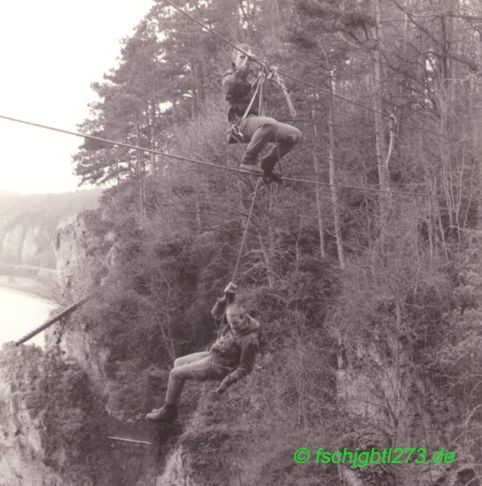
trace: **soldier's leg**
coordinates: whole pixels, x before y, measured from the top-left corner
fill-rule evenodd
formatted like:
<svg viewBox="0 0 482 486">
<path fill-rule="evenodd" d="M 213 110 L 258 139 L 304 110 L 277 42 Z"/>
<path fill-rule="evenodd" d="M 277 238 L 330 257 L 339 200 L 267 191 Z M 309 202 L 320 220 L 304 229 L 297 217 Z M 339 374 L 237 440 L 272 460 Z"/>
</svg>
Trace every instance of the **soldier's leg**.
<svg viewBox="0 0 482 486">
<path fill-rule="evenodd" d="M 182 364 L 177 363 L 170 373 L 168 383 L 165 402 L 164 406 L 159 409 L 155 409 L 145 416 L 147 419 L 155 422 L 160 421 L 166 421 L 170 422 L 176 419 L 177 415 L 177 407 L 184 385 L 187 380 L 193 380 L 200 381 L 222 379 L 229 370 L 225 367 L 221 367 L 214 364 L 209 352 L 205 352 L 206 356 L 199 358 L 199 356 L 191 362 Z M 193 357 L 195 355 L 189 355 L 183 358 Z M 196 356 L 202 353 L 195 353 Z"/>
<path fill-rule="evenodd" d="M 271 173 L 275 165 L 281 158 L 292 150 L 297 143 L 301 140 L 302 136 L 300 130 L 293 126 L 276 121 L 274 127 L 274 139 L 275 145 L 261 161 L 261 168 L 266 173 Z"/>
<path fill-rule="evenodd" d="M 209 356 L 209 351 L 201 351 L 203 352 L 199 352 L 190 354 L 176 358 L 173 364 L 173 368 L 180 366 L 192 363 L 198 360 L 206 357 Z"/>
<path fill-rule="evenodd" d="M 275 141 L 275 127 L 277 123 L 275 119 L 269 117 L 249 116 L 240 123 L 240 130 L 243 134 L 244 138 L 248 141 L 248 145 L 242 159 L 241 163 L 244 165 L 256 165 L 258 155 L 268 143 Z"/>
</svg>

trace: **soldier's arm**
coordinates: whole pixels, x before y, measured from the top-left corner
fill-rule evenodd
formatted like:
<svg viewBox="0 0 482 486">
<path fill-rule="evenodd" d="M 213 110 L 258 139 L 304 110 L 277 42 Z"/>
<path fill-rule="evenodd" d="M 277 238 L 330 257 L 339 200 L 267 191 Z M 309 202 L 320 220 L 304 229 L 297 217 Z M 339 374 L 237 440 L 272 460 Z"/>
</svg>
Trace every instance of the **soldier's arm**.
<svg viewBox="0 0 482 486">
<path fill-rule="evenodd" d="M 251 373 L 253 369 L 258 349 L 258 343 L 257 338 L 253 336 L 243 347 L 242 350 L 239 364 L 237 368 L 223 379 L 217 390 L 218 393 L 222 393 L 226 391 L 227 388 Z"/>
<path fill-rule="evenodd" d="M 250 71 L 248 66 L 244 66 L 238 69 L 235 69 L 224 74 L 222 84 L 227 99 L 236 98 L 245 96 L 249 92 L 251 88 L 251 84 L 247 80 L 248 75 Z"/>
<path fill-rule="evenodd" d="M 211 314 L 212 316 L 215 320 L 217 322 L 221 320 L 224 314 L 227 303 L 226 299 L 226 295 L 224 295 L 224 296 L 217 299 L 214 305 L 211 310 Z"/>
<path fill-rule="evenodd" d="M 235 293 L 238 287 L 234 283 L 230 282 L 227 285 L 224 290 L 223 296 L 217 299 L 214 305 L 211 310 L 211 314 L 218 324 L 222 319 L 225 312 L 226 306 L 235 301 Z"/>
</svg>

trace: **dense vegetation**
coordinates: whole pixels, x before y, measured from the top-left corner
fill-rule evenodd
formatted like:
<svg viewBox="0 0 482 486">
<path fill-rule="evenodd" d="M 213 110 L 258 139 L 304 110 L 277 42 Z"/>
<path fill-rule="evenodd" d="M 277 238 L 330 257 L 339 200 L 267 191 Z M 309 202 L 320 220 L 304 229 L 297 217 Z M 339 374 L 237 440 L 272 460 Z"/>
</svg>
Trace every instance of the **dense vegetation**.
<svg viewBox="0 0 482 486">
<path fill-rule="evenodd" d="M 304 142 L 283 163 L 283 174 L 316 180 L 325 185 L 294 183 L 264 189 L 256 204 L 239 275 L 254 314 L 263 324 L 263 347 L 256 372 L 213 406 L 202 397 L 196 420 L 180 439 L 188 454 L 186 460 L 200 484 L 318 485 L 359 484 L 347 468 L 294 465 L 291 453 L 298 447 L 326 448 L 416 447 L 456 449 L 459 459 L 455 467 L 406 465 L 389 467 L 373 466 L 356 473 L 365 485 L 461 484 L 480 474 L 480 314 L 482 283 L 480 268 L 480 113 L 481 32 L 478 2 L 469 0 L 296 0 L 257 0 L 179 1 L 190 13 L 230 40 L 249 41 L 259 56 L 320 90 L 284 77 L 299 115 L 292 122 L 304 132 Z M 213 338 L 208 308 L 231 277 L 253 188 L 252 182 L 225 172 L 139 151 L 86 141 L 74 158 L 75 169 L 85 182 L 110 182 L 115 186 L 104 194 L 101 211 L 92 215 L 91 226 L 97 236 L 116 235 L 102 251 L 113 255 L 107 289 L 81 316 L 99 335 L 99 343 L 110 349 L 107 373 L 114 384 L 109 394 L 109 410 L 126 420 L 137 417 L 162 398 L 163 389 L 146 386 L 153 375 L 161 376 L 175 356 L 200 349 Z M 99 98 L 81 129 L 95 135 L 234 167 L 243 147 L 225 144 L 226 119 L 220 79 L 230 63 L 231 49 L 159 0 L 130 37 L 124 40 L 119 65 L 93 86 Z M 289 118 L 286 105 L 273 86 L 269 91 L 268 112 L 282 121 Z M 186 393 L 184 416 L 189 415 L 197 400 L 191 390 Z"/>
</svg>

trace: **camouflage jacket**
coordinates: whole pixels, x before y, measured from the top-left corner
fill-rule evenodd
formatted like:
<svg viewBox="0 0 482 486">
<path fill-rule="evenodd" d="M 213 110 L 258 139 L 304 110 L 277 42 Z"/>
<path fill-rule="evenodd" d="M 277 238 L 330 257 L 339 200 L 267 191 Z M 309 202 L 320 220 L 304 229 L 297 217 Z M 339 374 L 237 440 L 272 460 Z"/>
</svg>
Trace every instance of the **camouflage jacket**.
<svg viewBox="0 0 482 486">
<path fill-rule="evenodd" d="M 255 76 L 252 70 L 248 67 L 238 70 L 233 66 L 231 70 L 224 72 L 222 83 L 225 94 L 225 99 L 229 103 L 228 116 L 229 123 L 236 123 L 243 115 L 248 107 L 255 90 Z M 258 101 L 255 99 L 248 114 L 253 115 L 258 115 Z"/>
<path fill-rule="evenodd" d="M 253 369 L 259 346 L 259 341 L 257 333 L 260 327 L 260 323 L 255 319 L 247 315 L 243 327 L 237 332 L 233 331 L 227 321 L 225 312 L 226 308 L 226 298 L 218 299 L 211 312 L 219 327 L 218 338 L 209 350 L 214 362 L 218 364 L 232 369 L 232 371 L 225 377 L 220 386 L 220 391 L 224 391 L 227 387 L 251 373 Z"/>
</svg>

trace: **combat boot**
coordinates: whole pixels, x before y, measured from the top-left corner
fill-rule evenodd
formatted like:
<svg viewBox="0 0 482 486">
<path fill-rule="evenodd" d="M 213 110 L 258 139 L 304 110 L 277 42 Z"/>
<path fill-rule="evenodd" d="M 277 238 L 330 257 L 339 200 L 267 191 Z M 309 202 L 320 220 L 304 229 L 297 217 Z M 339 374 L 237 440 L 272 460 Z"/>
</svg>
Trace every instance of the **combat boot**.
<svg viewBox="0 0 482 486">
<path fill-rule="evenodd" d="M 241 163 L 239 166 L 239 170 L 243 172 L 246 172 L 251 174 L 260 176 L 262 175 L 262 171 L 255 165 Z"/>
<path fill-rule="evenodd" d="M 147 414 L 145 418 L 153 422 L 158 422 L 162 421 L 167 422 L 172 422 L 176 420 L 178 414 L 177 409 L 177 404 L 165 404 L 164 406 L 158 409 L 154 409 L 149 413 Z"/>
</svg>

